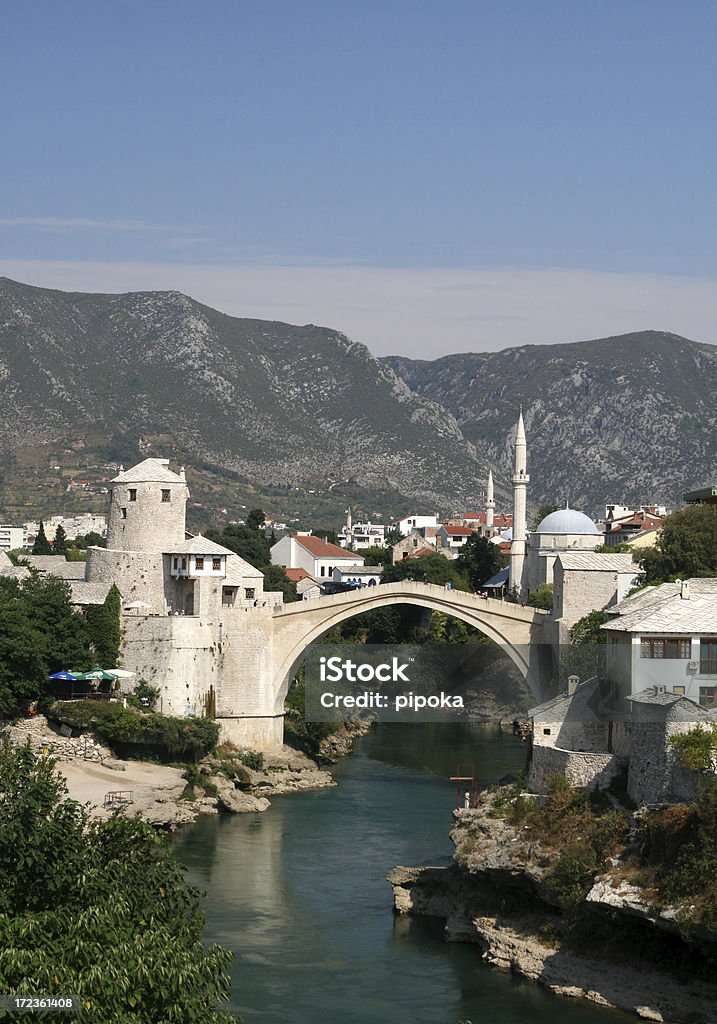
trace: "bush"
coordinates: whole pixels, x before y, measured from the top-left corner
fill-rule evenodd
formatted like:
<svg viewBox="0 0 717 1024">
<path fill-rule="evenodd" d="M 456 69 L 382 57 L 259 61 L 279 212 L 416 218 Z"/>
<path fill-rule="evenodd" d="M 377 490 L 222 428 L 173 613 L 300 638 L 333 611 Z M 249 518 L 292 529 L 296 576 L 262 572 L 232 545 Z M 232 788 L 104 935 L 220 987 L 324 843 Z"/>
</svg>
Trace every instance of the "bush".
<svg viewBox="0 0 717 1024">
<path fill-rule="evenodd" d="M 247 767 L 253 770 L 258 771 L 262 770 L 264 766 L 264 754 L 256 751 L 245 751 L 240 756 L 241 762 Z"/>
<path fill-rule="evenodd" d="M 197 761 L 215 748 L 218 740 L 219 726 L 212 720 L 192 717 L 180 718 L 167 716 L 153 712 L 143 713 L 131 708 L 124 708 L 120 703 L 85 701 L 55 702 L 48 712 L 48 716 L 77 729 L 94 728 L 95 732 L 111 746 L 120 746 L 135 754 L 150 751 L 165 759 L 183 759 Z"/>
</svg>

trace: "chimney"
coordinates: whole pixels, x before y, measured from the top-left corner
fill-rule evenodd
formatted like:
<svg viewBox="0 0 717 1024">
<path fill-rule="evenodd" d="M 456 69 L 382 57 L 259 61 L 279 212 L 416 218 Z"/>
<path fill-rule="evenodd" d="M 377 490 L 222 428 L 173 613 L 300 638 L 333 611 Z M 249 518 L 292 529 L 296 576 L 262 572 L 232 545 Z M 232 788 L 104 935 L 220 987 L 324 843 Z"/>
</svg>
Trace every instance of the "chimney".
<svg viewBox="0 0 717 1024">
<path fill-rule="evenodd" d="M 578 675 L 569 675 L 568 678 L 568 695 L 571 696 L 574 694 L 580 682 Z"/>
<path fill-rule="evenodd" d="M 680 594 L 681 599 L 686 600 L 690 598 L 689 587 L 689 581 L 685 580 L 681 581 Z"/>
</svg>

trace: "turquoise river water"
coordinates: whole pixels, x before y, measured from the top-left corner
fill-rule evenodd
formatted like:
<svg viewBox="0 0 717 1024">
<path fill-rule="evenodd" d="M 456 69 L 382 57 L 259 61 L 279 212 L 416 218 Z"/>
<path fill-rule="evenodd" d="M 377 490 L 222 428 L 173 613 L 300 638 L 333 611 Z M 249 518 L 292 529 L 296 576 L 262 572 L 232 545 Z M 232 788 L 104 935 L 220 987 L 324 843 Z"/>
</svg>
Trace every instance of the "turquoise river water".
<svg viewBox="0 0 717 1024">
<path fill-rule="evenodd" d="M 207 937 L 234 950 L 232 1008 L 248 1024 L 512 1024 L 624 1024 L 624 1015 L 550 994 L 539 987 L 485 966 L 476 947 L 444 942 L 440 922 L 393 917 L 391 888 L 384 878 L 394 865 L 448 864 L 453 850 L 448 837 L 456 791 L 447 780 L 459 762 L 473 763 L 479 780 L 489 783 L 524 767 L 526 749 L 510 733 L 495 726 L 444 724 L 382 724 L 357 743 L 354 752 L 335 767 L 336 788 L 275 798 L 266 814 L 206 817 L 177 836 L 174 849 L 188 868 L 190 880 L 206 892 Z"/>
</svg>

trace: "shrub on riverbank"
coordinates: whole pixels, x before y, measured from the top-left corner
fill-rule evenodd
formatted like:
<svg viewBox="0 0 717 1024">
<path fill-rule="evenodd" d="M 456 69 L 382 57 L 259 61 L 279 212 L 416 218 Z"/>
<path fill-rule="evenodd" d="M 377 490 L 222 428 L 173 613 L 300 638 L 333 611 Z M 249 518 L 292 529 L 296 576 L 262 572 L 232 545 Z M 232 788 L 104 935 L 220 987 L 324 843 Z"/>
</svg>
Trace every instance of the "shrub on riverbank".
<svg viewBox="0 0 717 1024">
<path fill-rule="evenodd" d="M 22 994 L 79 995 L 82 1004 L 72 1017 L 80 1024 L 186 1024 L 228 1024 L 238 1019 L 218 1009 L 228 996 L 230 952 L 215 944 L 206 950 L 201 942 L 204 919 L 199 909 L 199 892 L 185 883 L 183 872 L 169 851 L 165 837 L 137 818 L 119 816 L 107 821 L 91 821 L 86 807 L 66 798 L 67 789 L 52 760 L 36 755 L 29 746 L 14 749 L 6 740 L 0 747 L 0 959 L 0 991 Z"/>
<path fill-rule="evenodd" d="M 48 711 L 48 717 L 76 729 L 93 729 L 98 736 L 119 752 L 133 756 L 155 756 L 165 760 L 180 760 L 197 761 L 215 748 L 219 737 L 219 727 L 213 720 L 193 717 L 177 718 L 153 712 L 143 712 L 130 708 L 124 708 L 119 702 L 80 701 L 55 702 Z"/>
</svg>

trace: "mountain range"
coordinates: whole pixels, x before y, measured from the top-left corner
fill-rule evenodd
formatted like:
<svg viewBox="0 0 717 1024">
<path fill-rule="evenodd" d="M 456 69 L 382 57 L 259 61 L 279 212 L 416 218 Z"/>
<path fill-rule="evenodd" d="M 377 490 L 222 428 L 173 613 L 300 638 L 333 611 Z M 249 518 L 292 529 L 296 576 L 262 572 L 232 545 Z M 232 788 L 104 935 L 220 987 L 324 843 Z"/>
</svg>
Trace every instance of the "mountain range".
<svg viewBox="0 0 717 1024">
<path fill-rule="evenodd" d="M 606 501 L 678 502 L 684 490 L 717 480 L 714 397 L 717 392 L 717 348 L 656 330 L 563 345 L 522 346 L 500 352 L 452 355 L 428 362 L 400 357 L 374 358 L 366 347 L 331 329 L 229 317 L 175 291 L 109 295 L 53 291 L 0 279 L 0 514 L 9 517 L 104 505 L 100 484 L 118 464 L 154 454 L 174 457 L 194 472 L 194 524 L 204 525 L 222 505 L 230 516 L 247 503 L 336 525 L 347 502 L 388 515 L 409 510 L 446 511 L 481 500 L 488 466 L 496 473 L 498 506 L 507 507 L 513 428 L 521 402 L 526 425 L 532 504 L 566 501 L 597 514 Z"/>
</svg>

